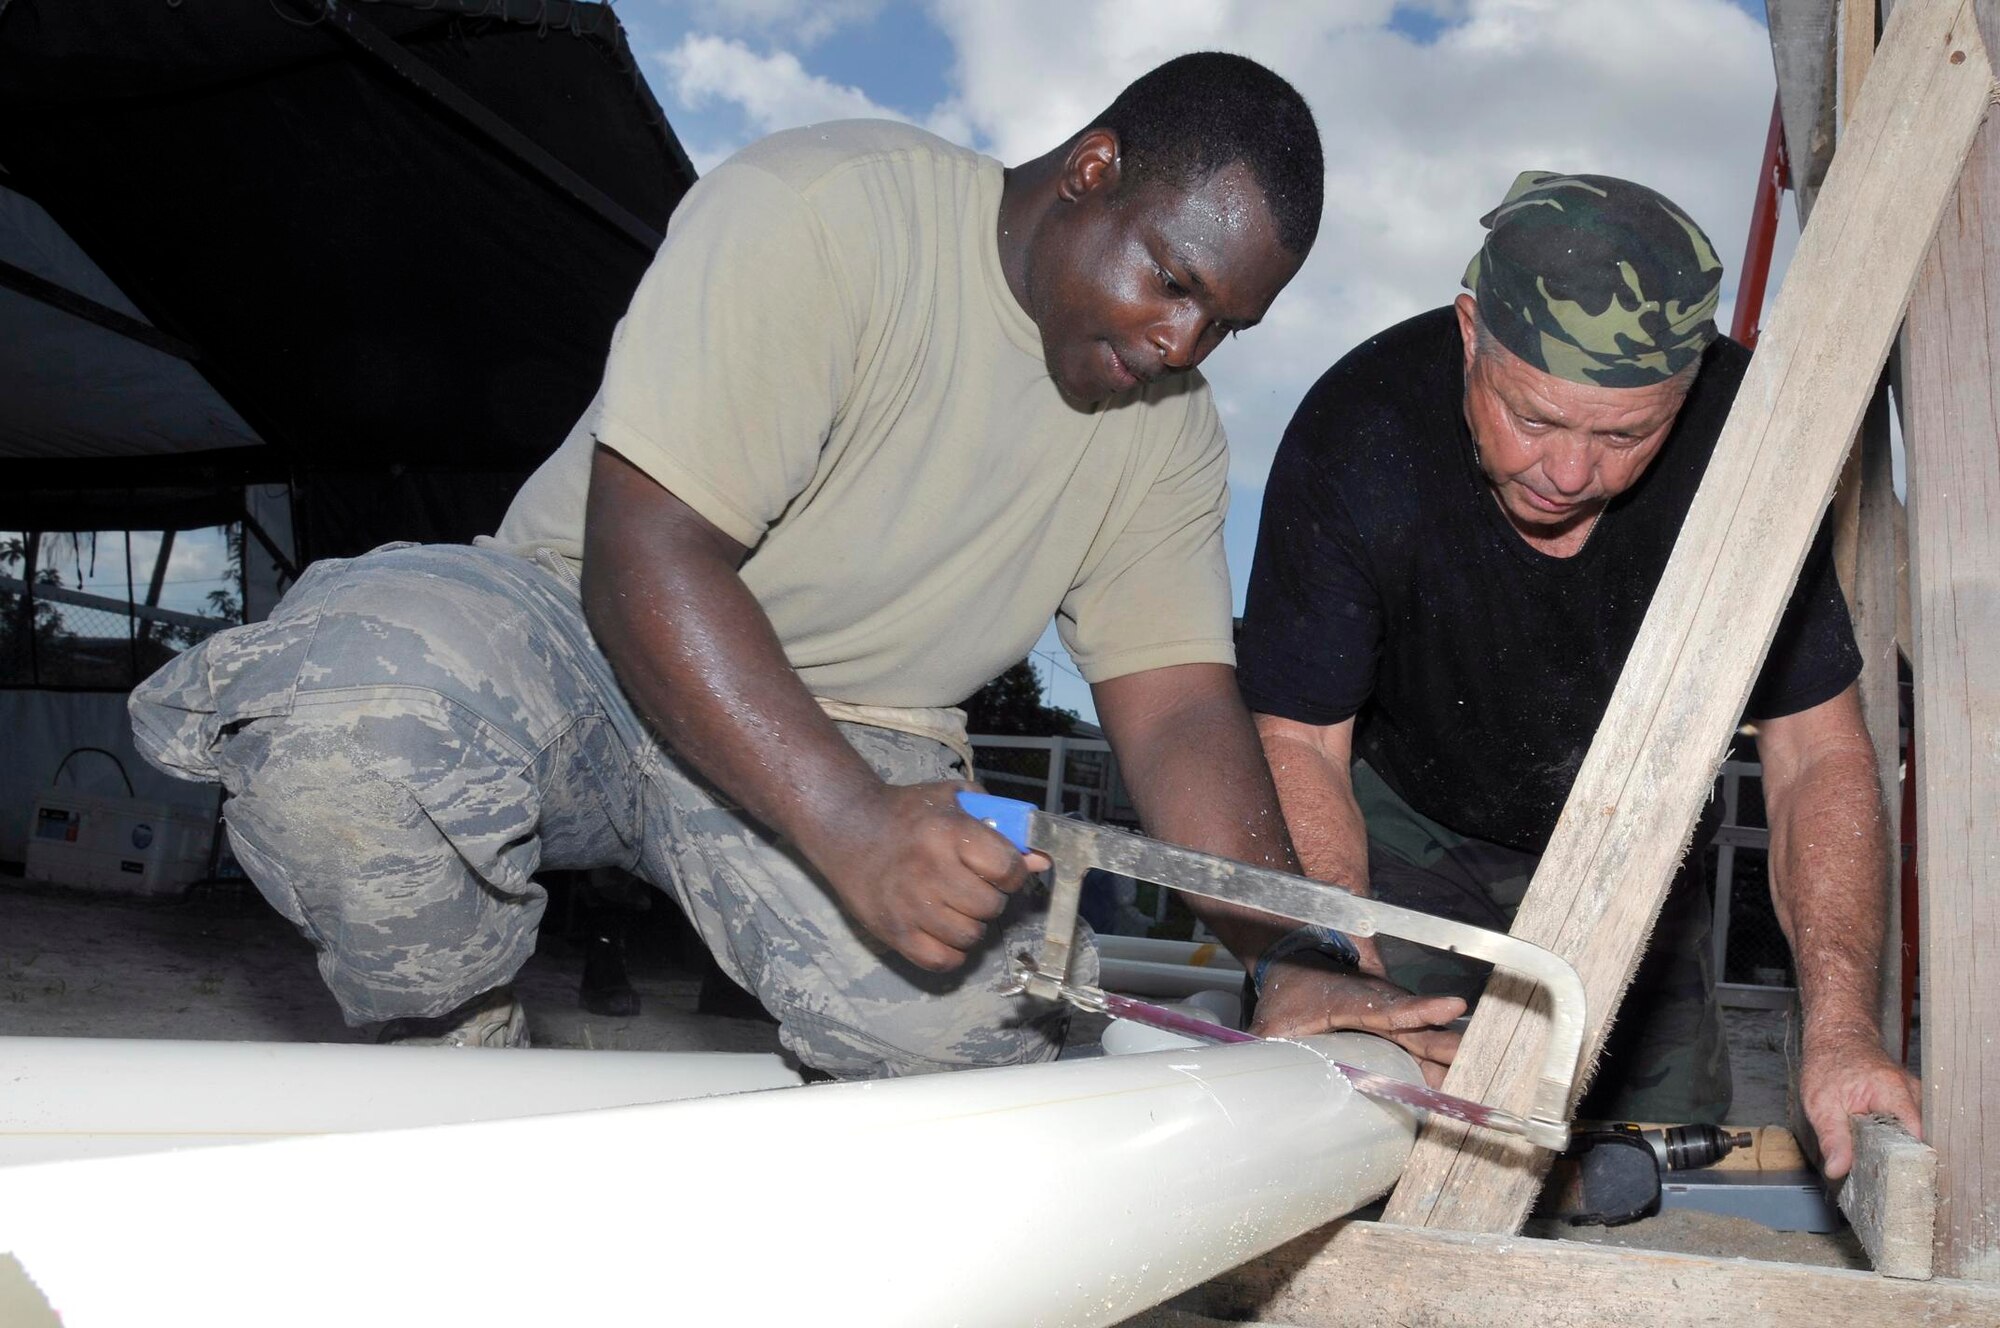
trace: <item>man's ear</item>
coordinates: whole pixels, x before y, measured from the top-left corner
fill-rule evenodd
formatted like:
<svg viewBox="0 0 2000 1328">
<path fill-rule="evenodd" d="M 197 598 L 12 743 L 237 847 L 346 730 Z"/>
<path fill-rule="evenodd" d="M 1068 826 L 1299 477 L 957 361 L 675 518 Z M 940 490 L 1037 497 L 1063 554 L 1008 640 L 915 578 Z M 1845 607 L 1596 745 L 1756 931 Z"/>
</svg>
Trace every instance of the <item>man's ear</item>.
<svg viewBox="0 0 2000 1328">
<path fill-rule="evenodd" d="M 1469 378 L 1476 357 L 1477 343 L 1477 308 L 1475 299 L 1471 295 L 1461 293 L 1453 301 L 1463 345 L 1463 367 Z"/>
<path fill-rule="evenodd" d="M 1084 131 L 1072 144 L 1066 156 L 1058 187 L 1058 195 L 1066 201 L 1077 201 L 1094 192 L 1115 190 L 1120 176 L 1119 139 L 1114 131 L 1101 127 Z"/>
</svg>

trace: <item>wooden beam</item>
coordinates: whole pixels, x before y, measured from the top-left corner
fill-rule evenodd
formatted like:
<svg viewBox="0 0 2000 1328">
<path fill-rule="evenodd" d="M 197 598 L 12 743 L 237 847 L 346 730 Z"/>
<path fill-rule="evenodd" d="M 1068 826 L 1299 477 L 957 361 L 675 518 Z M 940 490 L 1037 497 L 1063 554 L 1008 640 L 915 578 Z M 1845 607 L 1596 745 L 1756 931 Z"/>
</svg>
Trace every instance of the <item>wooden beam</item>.
<svg viewBox="0 0 2000 1328">
<path fill-rule="evenodd" d="M 1575 1242 L 1417 1229 L 1349 1219 L 1300 1238 L 1203 1286 L 1186 1308 L 1220 1318 L 1325 1328 L 1390 1328 L 1394 1325 L 1452 1328 L 1742 1328 L 1883 1328 L 1887 1325 L 1988 1325 L 2000 1322 L 2000 1287 L 1964 1281 L 1892 1279 L 1870 1272 L 1607 1247 Z"/>
<path fill-rule="evenodd" d="M 1839 82 L 1838 119 L 1843 130 L 1851 117 L 1877 44 L 1878 18 L 1876 0 L 1840 0 L 1839 63 L 1840 67 Z"/>
<path fill-rule="evenodd" d="M 1839 88 L 1837 115 L 1842 138 L 1873 57 L 1876 41 L 1877 17 L 1875 0 L 1840 0 L 1838 42 Z M 1858 436 L 1847 458 L 1832 501 L 1834 529 L 1833 559 L 1839 584 L 1851 607 L 1855 602 L 1857 569 L 1860 547 L 1860 512 L 1863 483 L 1863 443 Z"/>
<path fill-rule="evenodd" d="M 1903 369 L 1909 476 L 1917 752 L 1918 866 L 1922 887 L 1923 1059 L 1926 1137 L 1939 1152 L 1937 1266 L 1944 1275 L 2000 1280 L 2000 974 L 2000 667 L 2000 412 L 1994 384 L 2000 381 L 2000 119 L 1988 117 L 1929 253 L 1910 309 Z M 1983 0 L 1980 18 L 1992 29 L 1995 5 Z M 1916 0 L 1900 0 L 1897 17 Z"/>
<path fill-rule="evenodd" d="M 1838 1189 L 1837 1202 L 1878 1273 L 1891 1277 L 1928 1280 L 1933 1274 L 1937 1158 L 1935 1150 L 1914 1138 L 1890 1117 L 1851 1117 L 1854 1130 L 1854 1166 Z"/>
<path fill-rule="evenodd" d="M 1766 11 L 1792 187 L 1802 223 L 1808 217 L 1835 150 L 1836 58 L 1836 0 L 1766 0 Z"/>
<path fill-rule="evenodd" d="M 1954 39 L 1971 26 L 1967 0 L 1900 0 L 1850 126 L 1850 151 L 1837 157 L 1662 580 L 1515 924 L 1514 933 L 1569 958 L 1584 979 L 1590 1011 L 1582 1088 L 1689 838 L 1897 326 L 1928 242 L 1991 93 L 1991 73 L 1979 44 Z M 1515 1230 L 1532 1203 L 1548 1155 L 1523 1144 L 1435 1118 L 1428 1122 L 1387 1210 L 1390 1221 L 1473 1230 Z M 1523 984 L 1496 975 L 1478 1008 L 1447 1081 L 1447 1091 L 1516 1110 L 1529 1106 L 1547 1019 Z"/>
<path fill-rule="evenodd" d="M 1877 1017 L 1885 1048 L 1900 1062 L 1907 1058 L 1902 1017 L 1902 911 L 1900 905 L 1900 771 L 1902 758 L 1897 631 L 1899 615 L 1907 612 L 1901 557 L 1896 545 L 1888 373 L 1884 373 L 1851 448 L 1833 499 L 1833 558 L 1839 582 L 1852 612 L 1855 637 L 1863 659 L 1860 694 L 1864 720 L 1877 756 L 1878 783 L 1882 791 L 1888 853 L 1882 865 L 1883 941 L 1879 956 Z M 1875 0 L 1842 0 L 1840 30 L 1840 117 L 1843 134 L 1873 56 L 1878 27 Z"/>
</svg>

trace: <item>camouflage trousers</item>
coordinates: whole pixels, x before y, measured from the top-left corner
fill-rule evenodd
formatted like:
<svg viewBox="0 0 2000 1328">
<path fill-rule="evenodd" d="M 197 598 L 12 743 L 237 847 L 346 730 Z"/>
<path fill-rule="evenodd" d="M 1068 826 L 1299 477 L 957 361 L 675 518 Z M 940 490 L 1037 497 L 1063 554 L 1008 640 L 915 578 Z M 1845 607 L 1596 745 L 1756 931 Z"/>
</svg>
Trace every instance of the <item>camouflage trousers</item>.
<svg viewBox="0 0 2000 1328">
<path fill-rule="evenodd" d="M 1579 1119 L 1722 1124 L 1733 1092 L 1725 1037 L 1715 997 L 1711 942 L 1712 913 L 1698 852 L 1676 879 L 1603 1051 L 1593 1085 L 1577 1110 Z M 1461 836 L 1409 807 L 1366 763 L 1357 761 L 1352 768 L 1355 795 L 1368 829 L 1371 893 L 1384 901 L 1500 931 L 1508 930 L 1539 861 L 1538 856 Z M 1492 968 L 1485 964 L 1390 938 L 1379 939 L 1391 980 L 1420 994 L 1452 994 L 1475 1003 Z"/>
<path fill-rule="evenodd" d="M 268 620 L 221 633 L 170 662 L 132 694 L 130 709 L 140 750 L 165 771 L 226 786 L 226 828 L 240 863 L 265 897 L 318 947 L 320 971 L 351 1024 L 445 1013 L 511 978 L 532 953 L 546 900 L 537 871 L 620 866 L 674 897 L 723 968 L 779 1019 L 782 1042 L 805 1063 L 846 1078 L 1038 1061 L 1056 1055 L 1067 1020 L 1046 1004 L 995 994 L 1009 954 L 1038 937 L 1045 911 L 1023 891 L 964 968 L 942 976 L 914 968 L 851 923 L 809 865 L 653 739 L 631 708 L 586 626 L 569 566 L 478 547 L 391 545 L 360 558 L 313 564 Z M 840 732 L 886 781 L 905 784 L 968 776 L 945 744 L 888 729 L 842 723 Z"/>
</svg>

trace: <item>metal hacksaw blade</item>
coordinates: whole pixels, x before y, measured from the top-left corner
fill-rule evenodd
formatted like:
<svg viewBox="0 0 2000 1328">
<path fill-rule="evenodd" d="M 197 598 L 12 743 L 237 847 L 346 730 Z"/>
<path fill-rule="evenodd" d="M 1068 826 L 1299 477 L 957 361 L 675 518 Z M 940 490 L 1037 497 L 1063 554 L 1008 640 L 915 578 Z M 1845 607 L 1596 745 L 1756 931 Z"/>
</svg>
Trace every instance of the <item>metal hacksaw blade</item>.
<svg viewBox="0 0 2000 1328">
<path fill-rule="evenodd" d="M 1507 1111 L 1327 1057 L 1327 1063 L 1349 1081 L 1356 1090 L 1368 1096 L 1443 1115 L 1478 1126 L 1522 1137 L 1558 1150 L 1567 1144 L 1566 1132 L 1560 1141 L 1537 1123 Z M 1060 998 L 1077 1007 L 1208 1042 L 1224 1044 L 1263 1041 L 1255 1035 L 1219 1025 L 1152 1003 L 1082 984 L 1054 983 Z M 1018 962 L 1018 990 L 1027 990 L 1033 962 L 1024 958 Z"/>
<path fill-rule="evenodd" d="M 1530 1108 L 1525 1117 L 1490 1105 L 1452 1097 L 1457 1109 L 1433 1105 L 1441 1114 L 1521 1135 L 1540 1146 L 1560 1150 L 1568 1142 L 1568 1106 L 1581 1057 L 1586 997 L 1577 971 L 1558 955 L 1519 938 L 1386 903 L 1316 881 L 1167 844 L 1140 835 L 1055 815 L 1018 800 L 962 791 L 957 800 L 968 813 L 996 830 L 1022 851 L 1040 851 L 1053 861 L 1049 918 L 1041 952 L 1021 979 L 1024 991 L 1049 999 L 1061 999 L 1060 985 L 1068 976 L 1083 875 L 1095 868 L 1360 936 L 1389 935 L 1482 960 L 1537 984 L 1547 998 L 1548 1034 Z"/>
</svg>

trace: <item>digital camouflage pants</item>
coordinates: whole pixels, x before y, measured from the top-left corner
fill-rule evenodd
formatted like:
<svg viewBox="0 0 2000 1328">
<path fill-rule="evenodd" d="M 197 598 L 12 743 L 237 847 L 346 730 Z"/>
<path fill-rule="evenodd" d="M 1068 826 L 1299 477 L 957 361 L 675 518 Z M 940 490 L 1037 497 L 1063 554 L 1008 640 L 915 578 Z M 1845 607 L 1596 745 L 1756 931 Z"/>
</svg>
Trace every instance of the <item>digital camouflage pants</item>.
<svg viewBox="0 0 2000 1328">
<path fill-rule="evenodd" d="M 1711 908 L 1698 853 L 1692 853 L 1670 893 L 1607 1041 L 1592 1086 L 1576 1112 L 1580 1120 L 1723 1124 L 1732 1094 L 1727 1045 L 1715 997 L 1711 955 Z M 1365 762 L 1354 763 L 1354 791 L 1368 829 L 1371 892 L 1383 901 L 1497 930 L 1508 930 L 1538 863 L 1538 856 L 1458 835 L 1407 806 Z M 1391 980 L 1420 994 L 1452 994 L 1476 1002 L 1491 966 L 1391 938 L 1379 939 Z"/>
<path fill-rule="evenodd" d="M 511 978 L 532 953 L 546 898 L 534 876 L 542 869 L 624 868 L 674 897 L 723 968 L 779 1019 L 781 1040 L 805 1063 L 846 1078 L 1047 1060 L 1059 1050 L 1066 1018 L 1050 1005 L 996 994 L 1008 955 L 1038 938 L 1045 912 L 1024 890 L 961 971 L 937 976 L 909 965 L 852 924 L 808 865 L 651 737 L 626 700 L 584 622 L 574 575 L 553 555 L 534 561 L 485 547 L 405 545 L 312 565 L 268 620 L 223 632 L 175 659 L 134 692 L 130 708 L 140 749 L 163 770 L 225 785 L 227 831 L 239 861 L 264 896 L 318 947 L 320 970 L 350 1023 L 442 1014 Z M 842 723 L 841 733 L 884 779 L 899 784 L 967 777 L 945 744 L 889 729 Z"/>
</svg>

